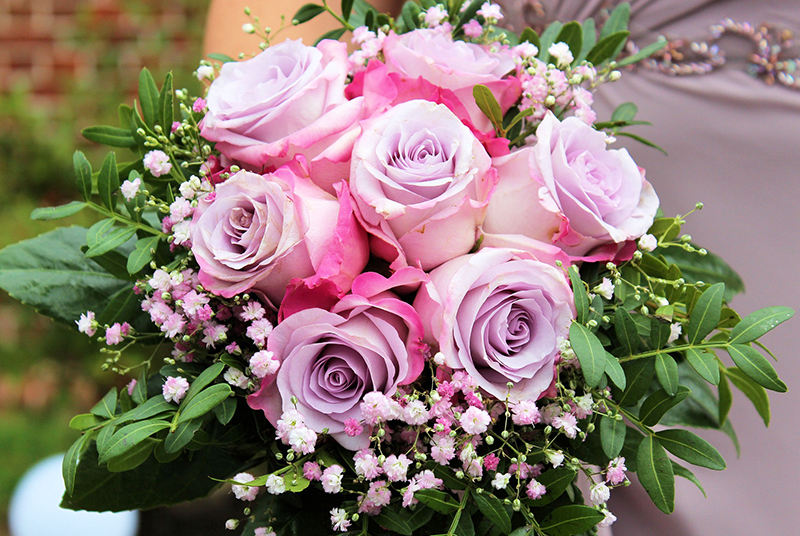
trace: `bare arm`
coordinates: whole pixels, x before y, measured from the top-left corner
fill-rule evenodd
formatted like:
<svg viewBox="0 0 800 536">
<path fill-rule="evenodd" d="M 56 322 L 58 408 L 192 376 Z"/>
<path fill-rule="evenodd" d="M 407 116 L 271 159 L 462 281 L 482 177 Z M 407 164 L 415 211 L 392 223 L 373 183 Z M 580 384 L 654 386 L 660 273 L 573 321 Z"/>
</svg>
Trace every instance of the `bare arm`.
<svg viewBox="0 0 800 536">
<path fill-rule="evenodd" d="M 250 7 L 252 14 L 259 17 L 262 28 L 269 27 L 273 29 L 273 34 L 281 25 L 281 15 L 285 15 L 285 29 L 275 38 L 279 43 L 287 38 L 303 38 L 305 43 L 311 44 L 324 33 L 341 26 L 330 14 L 322 14 L 310 21 L 294 28 L 291 24 L 291 19 L 294 14 L 308 0 L 212 0 L 207 18 L 203 51 L 207 54 L 212 52 L 223 53 L 235 57 L 241 52 L 248 54 L 257 53 L 260 40 L 257 36 L 245 34 L 241 26 L 251 20 L 243 13 L 246 6 Z M 377 10 L 398 13 L 402 0 L 369 0 Z M 335 9 L 339 9 L 339 0 L 329 0 L 329 5 Z"/>
</svg>

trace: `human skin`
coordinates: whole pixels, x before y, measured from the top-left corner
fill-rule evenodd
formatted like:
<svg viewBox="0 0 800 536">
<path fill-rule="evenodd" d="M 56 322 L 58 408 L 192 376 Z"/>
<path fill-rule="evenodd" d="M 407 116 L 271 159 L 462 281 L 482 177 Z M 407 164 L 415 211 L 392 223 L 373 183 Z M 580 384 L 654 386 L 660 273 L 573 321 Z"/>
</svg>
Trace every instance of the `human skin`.
<svg viewBox="0 0 800 536">
<path fill-rule="evenodd" d="M 329 14 L 322 14 L 308 22 L 298 26 L 291 26 L 291 18 L 302 5 L 306 4 L 307 0 L 212 0 L 208 11 L 203 49 L 205 54 L 212 53 L 223 53 L 235 58 L 240 52 L 249 55 L 259 52 L 258 46 L 261 40 L 257 35 L 247 34 L 241 30 L 242 25 L 252 21 L 244 12 L 245 7 L 249 7 L 253 16 L 258 16 L 262 28 L 272 28 L 274 34 L 281 26 L 281 15 L 285 15 L 284 29 L 276 36 L 277 40 L 282 41 L 288 38 L 294 39 L 301 38 L 308 44 L 313 44 L 319 36 L 330 30 L 340 27 L 338 22 Z M 370 0 L 371 4 L 380 12 L 398 13 L 403 2 L 396 0 Z M 341 4 L 338 0 L 330 0 L 329 5 L 338 12 Z"/>
</svg>

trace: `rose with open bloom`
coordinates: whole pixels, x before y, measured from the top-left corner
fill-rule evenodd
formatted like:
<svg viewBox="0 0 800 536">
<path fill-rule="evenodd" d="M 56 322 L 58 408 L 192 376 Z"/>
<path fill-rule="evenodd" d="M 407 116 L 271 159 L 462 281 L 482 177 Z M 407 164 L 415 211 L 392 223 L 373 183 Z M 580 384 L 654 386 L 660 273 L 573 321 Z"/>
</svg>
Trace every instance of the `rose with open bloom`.
<svg viewBox="0 0 800 536">
<path fill-rule="evenodd" d="M 215 193 L 201 200 L 195 212 L 191 227 L 192 250 L 200 267 L 199 280 L 207 290 L 228 298 L 251 290 L 263 293 L 277 309 L 284 296 L 287 284 L 294 278 L 301 278 L 309 288 L 319 285 L 323 280 L 332 283 L 342 293 L 349 289 L 353 279 L 366 265 L 368 250 L 366 235 L 356 220 L 347 186 L 344 182 L 337 184 L 338 198 L 329 195 L 305 177 L 295 172 L 303 172 L 298 165 L 293 170 L 286 165 L 273 173 L 262 176 L 242 170 L 217 187 Z"/>
<path fill-rule="evenodd" d="M 653 221 L 659 202 L 654 190 L 625 149 L 607 149 L 606 136 L 573 116 L 561 121 L 549 112 L 536 130 L 537 142 L 533 147 L 527 147 L 493 161 L 499 175 L 498 186 L 491 199 L 483 226 L 484 231 L 494 234 L 519 235 L 557 245 L 572 256 L 599 255 L 594 260 L 611 260 L 625 242 L 637 239 L 646 233 Z"/>
<path fill-rule="evenodd" d="M 252 409 L 262 409 L 274 425 L 284 411 L 295 409 L 305 417 L 305 425 L 319 433 L 325 428 L 344 447 L 355 451 L 369 445 L 369 431 L 353 436 L 346 434 L 345 422 L 361 419 L 360 404 L 366 394 L 375 391 L 388 395 L 394 394 L 398 386 L 413 382 L 422 370 L 424 364 L 421 320 L 415 310 L 396 296 L 391 289 L 427 280 L 425 273 L 408 266 L 387 279 L 373 271 L 362 274 L 353 283 L 352 293 L 340 300 L 329 312 L 310 303 L 278 324 L 268 339 L 268 348 L 281 363 L 278 373 L 262 380 L 261 389 L 247 399 Z"/>
<path fill-rule="evenodd" d="M 491 123 L 475 103 L 473 89 L 475 85 L 480 84 L 488 87 L 499 102 L 503 111 L 507 111 L 520 94 L 519 82 L 514 78 L 503 78 L 516 67 L 512 55 L 508 53 L 492 53 L 484 46 L 453 39 L 450 34 L 430 29 L 419 29 L 400 35 L 390 32 L 383 43 L 383 51 L 388 69 L 414 81 L 420 77 L 436 86 L 453 91 L 455 95 L 468 110 L 471 123 L 481 131 L 492 130 Z"/>
<path fill-rule="evenodd" d="M 299 153 L 304 155 L 314 167 L 314 162 L 344 163 L 339 179 L 345 178 L 353 139 L 357 134 L 356 122 L 361 112 L 360 99 L 348 101 L 344 94 L 348 65 L 346 44 L 326 39 L 314 47 L 305 45 L 300 41 L 288 40 L 270 47 L 250 60 L 225 63 L 209 89 L 206 101 L 208 110 L 201 126 L 203 138 L 216 143 L 216 148 L 228 158 L 252 165 L 277 167 Z"/>
<path fill-rule="evenodd" d="M 495 184 L 496 174 L 491 167 L 491 158 L 473 133 L 445 106 L 422 100 L 413 100 L 401 104 L 369 121 L 362 123 L 363 132 L 354 145 L 350 184 L 368 233 L 373 235 L 371 244 L 373 254 L 391 262 L 394 269 L 419 263 L 427 271 L 450 259 L 469 252 L 475 244 L 478 227 L 483 220 L 485 208 Z"/>
<path fill-rule="evenodd" d="M 464 371 L 485 391 L 500 400 L 508 399 L 512 401 L 535 400 L 549 388 L 554 379 L 554 362 L 559 350 L 558 339 L 567 337 L 571 322 L 574 317 L 572 292 L 561 269 L 536 259 L 529 253 L 500 248 L 485 248 L 475 253 L 451 260 L 431 272 L 429 282 L 421 287 L 414 302 L 425 327 L 427 342 L 438 347 L 445 357 L 445 366 Z"/>
</svg>

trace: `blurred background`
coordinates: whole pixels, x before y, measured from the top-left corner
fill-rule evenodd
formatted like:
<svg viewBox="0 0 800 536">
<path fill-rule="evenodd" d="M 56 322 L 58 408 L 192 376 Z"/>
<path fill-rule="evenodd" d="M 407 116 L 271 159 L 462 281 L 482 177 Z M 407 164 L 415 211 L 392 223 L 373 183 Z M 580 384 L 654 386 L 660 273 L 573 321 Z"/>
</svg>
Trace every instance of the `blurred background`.
<svg viewBox="0 0 800 536">
<path fill-rule="evenodd" d="M 117 124 L 117 105 L 135 99 L 138 73 L 146 65 L 159 82 L 169 69 L 174 71 L 177 85 L 199 94 L 199 83 L 190 75 L 199 63 L 208 0 L 0 0 L 0 248 L 54 228 L 56 224 L 29 220 L 32 208 L 66 203 L 76 196 L 70 155 L 78 148 L 97 164 L 106 152 L 81 138 L 80 129 L 94 124 Z M 705 81 L 669 78 L 656 74 L 632 77 L 599 100 L 601 118 L 622 101 L 635 100 L 640 106 L 639 118 L 653 121 L 655 127 L 638 132 L 665 147 L 672 155 L 669 159 L 649 148 L 633 145 L 632 153 L 660 194 L 666 215 L 687 212 L 697 200 L 706 202 L 706 210 L 692 217 L 686 228 L 702 245 L 725 258 L 744 277 L 748 292 L 733 303 L 743 315 L 770 304 L 796 306 L 800 301 L 796 271 L 800 258 L 796 237 L 800 228 L 800 158 L 800 92 L 763 84 L 740 71 L 727 86 L 758 97 L 745 103 L 734 116 L 713 115 L 721 94 Z M 796 532 L 800 516 L 795 504 L 795 475 L 799 469 L 796 407 L 800 404 L 800 364 L 795 357 L 797 318 L 764 340 L 783 360 L 775 368 L 790 387 L 790 394 L 772 396 L 774 426 L 767 432 L 747 399 L 736 395 L 731 416 L 742 444 L 741 459 L 723 434 L 705 434 L 719 447 L 730 467 L 724 473 L 696 470 L 710 496 L 706 500 L 690 483 L 679 480 L 677 514 L 667 518 L 655 510 L 643 493 L 633 493 L 638 484 L 614 496 L 610 507 L 621 519 L 614 528 L 616 534 L 676 535 L 789 534 Z M 38 315 L 0 291 L 0 460 L 0 536 L 8 536 L 6 521 L 8 502 L 18 480 L 29 467 L 46 456 L 65 451 L 77 436 L 66 425 L 73 414 L 85 412 L 113 385 L 124 385 L 126 380 L 100 370 L 103 355 L 80 334 Z M 221 534 L 230 498 L 223 492 L 215 501 L 145 515 L 139 534 Z M 758 3 L 759 11 L 750 22 L 781 21 L 800 31 L 800 21 L 786 16 L 797 13 L 796 0 L 770 0 Z M 731 6 L 748 2 L 712 2 L 718 9 L 699 19 L 691 35 L 703 35 L 708 26 L 730 15 Z M 91 214 L 80 213 L 71 222 L 86 225 Z M 724 145 L 724 152 L 707 145 L 711 138 Z M 264 10 L 269 2 L 262 0 L 252 6 Z M 736 146 L 747 139 L 749 152 Z M 780 139 L 795 141 L 775 144 L 766 140 Z M 764 130 L 778 134 L 763 139 Z M 695 108 L 685 105 L 691 94 Z M 738 174 L 720 171 L 734 167 Z"/>
</svg>

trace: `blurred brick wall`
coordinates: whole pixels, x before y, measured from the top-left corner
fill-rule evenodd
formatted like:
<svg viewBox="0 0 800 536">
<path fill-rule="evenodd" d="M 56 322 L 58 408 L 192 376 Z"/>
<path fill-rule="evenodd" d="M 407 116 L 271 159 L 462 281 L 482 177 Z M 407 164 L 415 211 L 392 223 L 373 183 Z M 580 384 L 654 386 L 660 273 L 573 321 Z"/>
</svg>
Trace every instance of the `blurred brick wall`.
<svg viewBox="0 0 800 536">
<path fill-rule="evenodd" d="M 135 92 L 137 76 L 141 67 L 146 66 L 156 75 L 162 75 L 169 70 L 174 70 L 177 79 L 186 84 L 200 57 L 200 45 L 208 0 L 0 0 L 0 94 L 15 91 L 30 92 L 32 103 L 48 105 L 63 101 L 69 95 L 76 93 L 120 92 L 125 93 Z"/>
</svg>

